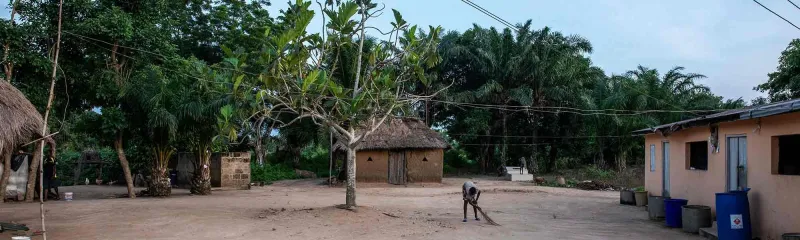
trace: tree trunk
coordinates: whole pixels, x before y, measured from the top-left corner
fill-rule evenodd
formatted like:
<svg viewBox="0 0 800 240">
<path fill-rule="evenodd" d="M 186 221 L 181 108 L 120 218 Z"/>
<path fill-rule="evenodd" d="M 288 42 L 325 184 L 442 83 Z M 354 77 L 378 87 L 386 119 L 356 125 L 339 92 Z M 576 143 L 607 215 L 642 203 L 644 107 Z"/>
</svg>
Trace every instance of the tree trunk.
<svg viewBox="0 0 800 240">
<path fill-rule="evenodd" d="M 171 192 L 171 184 L 167 169 L 168 162 L 173 152 L 173 150 L 163 146 L 155 146 L 156 160 L 155 164 L 154 164 L 148 191 L 151 196 L 162 197 L 166 197 L 170 196 Z"/>
<path fill-rule="evenodd" d="M 502 111 L 502 124 L 503 138 L 503 142 L 501 154 L 501 166 L 504 167 L 506 166 L 508 159 L 507 160 L 508 154 L 507 156 L 508 147 L 507 138 L 508 140 L 507 125 L 507 118 L 508 116 L 507 111 Z"/>
<path fill-rule="evenodd" d="M 603 141 L 602 139 L 598 138 L 598 153 L 596 156 L 597 160 L 596 158 L 595 163 L 596 167 L 603 169 L 605 168 L 604 152 Z"/>
<path fill-rule="evenodd" d="M 431 125 L 429 114 L 430 114 L 429 107 L 429 100 L 425 100 L 425 122 L 428 127 L 432 126 Z M 426 90 L 426 94 L 427 96 L 427 92 Z"/>
<path fill-rule="evenodd" d="M 39 141 L 35 149 L 37 149 L 33 153 L 33 158 L 31 159 L 28 174 L 28 179 L 27 183 L 25 201 L 28 202 L 33 202 L 35 193 L 35 187 L 38 180 L 39 163 L 42 158 L 42 153 L 37 150 L 43 148 L 44 141 Z"/>
<path fill-rule="evenodd" d="M 551 173 L 555 170 L 558 152 L 558 149 L 556 145 L 554 144 L 550 146 L 549 155 L 549 161 L 547 167 L 547 172 Z"/>
<path fill-rule="evenodd" d="M 170 181 L 166 169 L 153 169 L 153 173 L 152 173 L 149 185 L 148 191 L 151 196 L 158 197 L 167 197 L 171 195 L 171 190 Z"/>
<path fill-rule="evenodd" d="M 120 164 L 123 170 L 124 177 L 126 182 L 126 186 L 128 191 L 129 198 L 135 198 L 136 196 L 131 172 L 128 161 L 125 154 L 123 146 L 123 136 L 121 131 L 118 133 L 114 142 L 114 147 L 117 153 Z"/>
<path fill-rule="evenodd" d="M 211 195 L 210 172 L 210 152 L 207 147 L 201 147 L 196 154 L 196 162 L 197 162 L 193 179 L 190 192 L 193 194 L 204 195 Z"/>
<path fill-rule="evenodd" d="M 0 178 L 0 202 L 4 202 L 5 201 L 7 185 L 11 174 L 11 159 L 13 151 L 13 149 L 4 149 L 2 150 L 8 153 L 0 153 L 0 157 L 2 157 L 3 161 L 3 171 L 2 178 Z"/>
<path fill-rule="evenodd" d="M 488 154 L 490 146 L 486 145 L 482 147 L 481 151 L 481 155 L 479 159 L 479 162 L 481 174 L 486 174 L 486 168 L 488 161 Z"/>
<path fill-rule="evenodd" d="M 293 156 L 292 157 L 292 167 L 295 169 L 299 169 L 300 165 L 302 149 L 301 147 L 292 147 L 291 150 Z"/>
<path fill-rule="evenodd" d="M 264 165 L 264 152 L 262 142 L 263 137 L 262 132 L 262 125 L 265 117 L 261 117 L 258 121 L 257 126 L 257 137 L 255 149 L 257 157 L 257 163 L 260 167 Z"/>
<path fill-rule="evenodd" d="M 347 144 L 349 145 L 347 153 L 347 172 L 346 195 L 346 202 L 345 206 L 350 209 L 357 207 L 356 202 L 356 153 L 355 148 L 351 144 Z"/>
<path fill-rule="evenodd" d="M 626 166 L 626 159 L 627 155 L 626 151 L 622 151 L 617 155 L 617 159 L 616 163 L 618 172 L 621 172 L 625 170 Z"/>
</svg>

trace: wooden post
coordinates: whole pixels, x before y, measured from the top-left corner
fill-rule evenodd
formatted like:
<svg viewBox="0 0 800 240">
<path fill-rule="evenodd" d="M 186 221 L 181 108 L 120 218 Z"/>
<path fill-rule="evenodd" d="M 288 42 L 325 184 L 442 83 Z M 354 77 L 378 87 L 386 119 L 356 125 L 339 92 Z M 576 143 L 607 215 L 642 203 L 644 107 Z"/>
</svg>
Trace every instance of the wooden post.
<svg viewBox="0 0 800 240">
<path fill-rule="evenodd" d="M 62 12 L 63 0 L 59 0 L 58 29 L 54 55 L 52 72 L 51 77 L 51 83 L 49 91 L 49 95 L 44 117 L 44 122 L 41 134 L 43 136 L 47 136 L 48 120 L 54 97 L 54 88 L 56 80 L 57 67 L 60 45 L 61 34 Z M 40 193 L 40 207 L 42 234 L 44 240 L 48 239 L 45 224 L 44 198 L 47 197 L 44 195 L 43 174 L 42 172 L 44 159 L 40 159 L 39 164 L 39 169 Z M 43 158 L 44 144 L 40 144 L 39 152 L 40 154 L 40 158 Z"/>
<path fill-rule="evenodd" d="M 333 187 L 331 186 L 333 185 L 331 179 L 333 163 L 333 153 L 334 149 L 333 144 L 333 132 L 331 131 L 329 131 L 329 143 L 330 141 L 329 150 L 329 172 L 328 179 L 329 187 Z"/>
</svg>

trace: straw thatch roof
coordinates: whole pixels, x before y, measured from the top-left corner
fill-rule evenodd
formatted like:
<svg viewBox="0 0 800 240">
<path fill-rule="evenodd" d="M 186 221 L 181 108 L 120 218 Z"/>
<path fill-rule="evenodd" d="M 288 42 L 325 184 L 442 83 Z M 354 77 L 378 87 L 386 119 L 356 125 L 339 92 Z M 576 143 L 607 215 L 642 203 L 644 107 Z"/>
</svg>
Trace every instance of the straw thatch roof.
<svg viewBox="0 0 800 240">
<path fill-rule="evenodd" d="M 372 133 L 363 139 L 356 149 L 357 151 L 366 150 L 380 150 L 403 149 L 444 149 L 449 148 L 449 145 L 439 133 L 429 128 L 425 123 L 418 119 L 405 117 L 398 117 L 391 119 L 387 119 L 386 122 Z"/>
<path fill-rule="evenodd" d="M 42 117 L 29 100 L 17 89 L 8 82 L 4 80 L 0 80 L 0 153 L 12 151 L 18 146 L 40 137 L 43 123 Z"/>
<path fill-rule="evenodd" d="M 76 165 L 80 162 L 85 163 L 98 163 L 102 164 L 103 162 L 100 155 L 98 151 L 91 149 L 87 150 L 86 150 L 81 153 L 81 158 L 80 160 L 75 162 Z"/>
</svg>

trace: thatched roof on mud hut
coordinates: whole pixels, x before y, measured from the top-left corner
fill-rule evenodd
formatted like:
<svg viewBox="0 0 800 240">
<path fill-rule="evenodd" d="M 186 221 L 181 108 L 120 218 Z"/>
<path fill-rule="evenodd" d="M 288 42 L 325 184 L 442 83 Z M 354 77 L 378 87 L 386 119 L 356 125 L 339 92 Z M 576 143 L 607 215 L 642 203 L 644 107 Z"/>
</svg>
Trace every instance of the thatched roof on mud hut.
<svg viewBox="0 0 800 240">
<path fill-rule="evenodd" d="M 81 157 L 80 162 L 85 163 L 98 163 L 102 164 L 103 162 L 100 155 L 98 151 L 90 149 L 89 150 L 85 150 L 81 153 Z M 75 164 L 79 164 L 79 161 L 76 161 Z"/>
<path fill-rule="evenodd" d="M 8 151 L 12 151 L 17 147 L 41 136 L 43 121 L 42 117 L 31 102 L 25 96 L 25 95 L 7 81 L 0 79 L 0 153 Z"/>
<path fill-rule="evenodd" d="M 366 150 L 381 150 L 404 149 L 445 149 L 450 147 L 447 141 L 437 132 L 428 127 L 425 123 L 418 119 L 406 117 L 395 117 L 397 118 L 387 119 L 383 125 L 379 127 L 372 133 L 363 139 L 356 149 L 357 151 Z"/>
</svg>

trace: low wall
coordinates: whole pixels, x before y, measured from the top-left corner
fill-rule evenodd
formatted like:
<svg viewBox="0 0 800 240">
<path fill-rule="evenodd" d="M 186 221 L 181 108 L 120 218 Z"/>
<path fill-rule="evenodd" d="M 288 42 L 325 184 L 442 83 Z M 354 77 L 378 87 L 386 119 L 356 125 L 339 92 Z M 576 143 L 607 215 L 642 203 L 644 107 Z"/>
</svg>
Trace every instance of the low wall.
<svg viewBox="0 0 800 240">
<path fill-rule="evenodd" d="M 250 165 L 250 152 L 232 152 L 230 153 L 217 153 L 212 155 L 212 161 L 219 161 L 221 167 L 219 172 L 220 174 L 220 183 L 219 187 L 243 189 L 249 188 L 251 172 Z"/>
<path fill-rule="evenodd" d="M 230 152 L 226 153 L 212 153 L 210 161 L 211 187 L 218 187 L 242 189 L 249 187 L 251 177 L 250 160 L 250 152 Z M 178 171 L 177 181 L 176 185 L 180 187 L 189 187 L 195 170 L 195 165 L 193 162 L 196 156 L 192 153 L 187 152 L 183 152 L 175 155 L 171 161 L 169 167 Z"/>
</svg>

